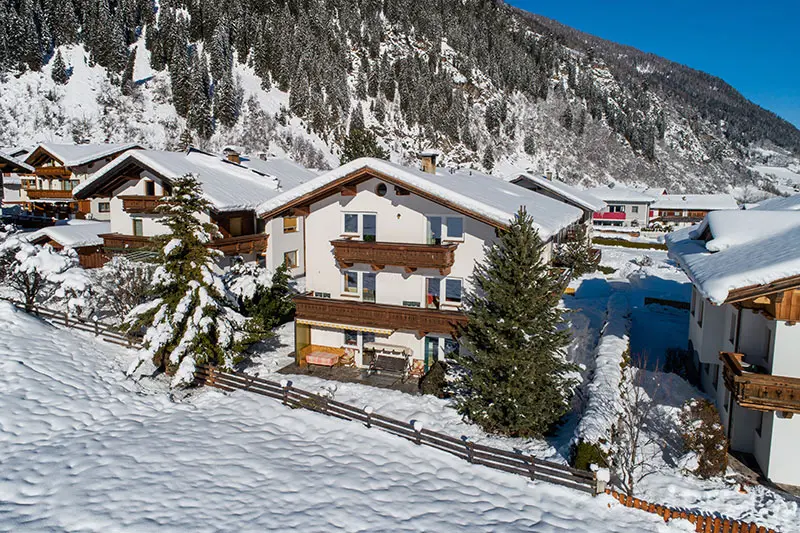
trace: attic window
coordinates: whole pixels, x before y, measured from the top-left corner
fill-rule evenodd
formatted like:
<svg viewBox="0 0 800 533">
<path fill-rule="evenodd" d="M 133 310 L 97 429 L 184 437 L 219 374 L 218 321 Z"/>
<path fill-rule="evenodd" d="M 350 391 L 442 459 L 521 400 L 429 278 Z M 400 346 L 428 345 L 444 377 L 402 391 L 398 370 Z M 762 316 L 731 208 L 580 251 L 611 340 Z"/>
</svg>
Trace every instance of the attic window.
<svg viewBox="0 0 800 533">
<path fill-rule="evenodd" d="M 386 184 L 383 183 L 379 183 L 376 187 L 375 192 L 379 197 L 384 197 L 387 193 L 387 188 Z"/>
<path fill-rule="evenodd" d="M 410 191 L 404 188 L 399 186 L 395 186 L 395 194 L 399 196 L 403 196 L 410 195 Z"/>
</svg>

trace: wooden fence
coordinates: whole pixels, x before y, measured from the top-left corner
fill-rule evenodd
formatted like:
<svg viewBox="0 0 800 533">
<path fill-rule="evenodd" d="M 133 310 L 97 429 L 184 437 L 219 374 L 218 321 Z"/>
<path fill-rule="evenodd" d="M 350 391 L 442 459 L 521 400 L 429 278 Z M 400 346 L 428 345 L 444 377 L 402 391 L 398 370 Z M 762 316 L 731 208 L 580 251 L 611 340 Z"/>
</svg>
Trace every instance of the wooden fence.
<svg viewBox="0 0 800 533">
<path fill-rule="evenodd" d="M 128 347 L 139 347 L 141 344 L 141 338 L 123 333 L 113 325 L 99 321 L 86 320 L 78 317 L 72 316 L 66 311 L 55 310 L 36 305 L 29 310 L 33 314 L 54 323 L 79 330 L 91 333 L 105 341 L 115 344 Z M 11 303 L 20 309 L 28 311 L 24 302 L 8 298 L 0 298 Z"/>
<path fill-rule="evenodd" d="M 519 475 L 535 480 L 557 484 L 594 495 L 603 490 L 603 485 L 599 486 L 594 474 L 564 465 L 539 459 L 519 452 L 504 450 L 471 442 L 464 437 L 457 438 L 424 428 L 421 424 L 402 421 L 375 413 L 369 408 L 362 409 L 294 387 L 289 381 L 278 383 L 238 372 L 224 371 L 204 364 L 196 369 L 195 383 L 214 387 L 225 391 L 244 390 L 282 401 L 286 406 L 308 409 L 341 419 L 360 422 L 369 428 L 375 427 L 418 444 L 432 447 L 451 454 L 468 462 Z"/>
</svg>

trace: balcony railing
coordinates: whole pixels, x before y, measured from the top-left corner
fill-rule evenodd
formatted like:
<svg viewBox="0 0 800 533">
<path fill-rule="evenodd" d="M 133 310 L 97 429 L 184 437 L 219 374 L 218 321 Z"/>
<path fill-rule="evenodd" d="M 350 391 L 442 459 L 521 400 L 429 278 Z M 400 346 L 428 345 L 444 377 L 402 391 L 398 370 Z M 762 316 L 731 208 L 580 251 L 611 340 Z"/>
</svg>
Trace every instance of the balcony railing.
<svg viewBox="0 0 800 533">
<path fill-rule="evenodd" d="M 154 213 L 156 208 L 158 205 L 161 198 L 160 196 L 118 196 L 123 202 L 123 210 L 129 213 Z"/>
<path fill-rule="evenodd" d="M 57 166 L 41 166 L 35 168 L 35 172 L 38 176 L 47 177 L 55 177 L 64 178 L 71 177 L 72 173 L 69 169 L 63 167 Z"/>
<path fill-rule="evenodd" d="M 55 199 L 72 199 L 73 195 L 71 190 L 53 190 L 27 189 L 26 191 L 27 195 L 30 200 Z"/>
<path fill-rule="evenodd" d="M 726 387 L 730 390 L 735 401 L 742 407 L 761 411 L 775 411 L 793 414 L 800 413 L 800 378 L 786 377 L 748 371 L 742 363 L 743 354 L 726 352 L 721 352 L 720 357 L 723 363 L 723 376 Z"/>
<path fill-rule="evenodd" d="M 369 303 L 315 297 L 308 295 L 295 297 L 296 317 L 302 319 L 359 326 L 414 331 L 422 335 L 430 333 L 452 334 L 456 325 L 466 323 L 466 315 L 462 312 Z"/>
<path fill-rule="evenodd" d="M 457 244 L 432 245 L 422 244 L 380 242 L 370 242 L 341 239 L 331 241 L 334 251 L 334 255 L 338 263 L 345 268 L 357 263 L 371 265 L 374 270 L 380 270 L 388 265 L 402 267 L 408 272 L 412 272 L 420 268 L 438 269 L 442 275 L 448 275 L 454 262 Z"/>
<path fill-rule="evenodd" d="M 593 219 L 606 220 L 626 220 L 626 212 L 593 212 Z"/>
<path fill-rule="evenodd" d="M 253 253 L 262 253 L 266 251 L 269 236 L 265 234 L 257 234 L 251 235 L 218 239 L 211 242 L 208 246 L 221 251 L 226 255 L 235 255 Z M 109 249 L 119 250 L 154 249 L 158 246 L 152 237 L 127 235 L 116 233 L 99 235 L 104 239 L 104 246 Z"/>
</svg>

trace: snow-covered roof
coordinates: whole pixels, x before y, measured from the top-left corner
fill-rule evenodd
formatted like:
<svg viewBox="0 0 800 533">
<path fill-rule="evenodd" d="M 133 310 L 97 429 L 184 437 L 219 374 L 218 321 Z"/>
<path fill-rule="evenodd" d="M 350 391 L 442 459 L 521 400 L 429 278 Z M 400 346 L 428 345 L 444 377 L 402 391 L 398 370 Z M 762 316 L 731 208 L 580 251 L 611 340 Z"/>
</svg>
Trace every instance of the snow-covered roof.
<svg viewBox="0 0 800 533">
<path fill-rule="evenodd" d="M 796 194 L 788 197 L 776 197 L 759 202 L 756 206 L 747 208 L 753 210 L 787 210 L 796 211 L 800 210 L 800 194 Z"/>
<path fill-rule="evenodd" d="M 657 197 L 667 194 L 666 188 L 661 187 L 647 187 L 640 190 L 643 194 L 650 196 Z"/>
<path fill-rule="evenodd" d="M 320 172 L 308 169 L 297 163 L 285 158 L 273 158 L 263 159 L 243 154 L 240 158 L 240 164 L 271 177 L 277 178 L 281 190 L 287 190 L 307 182 L 319 176 Z"/>
<path fill-rule="evenodd" d="M 111 231 L 109 222 L 105 222 L 82 220 L 70 220 L 68 221 L 60 221 L 57 225 L 43 228 L 26 235 L 26 239 L 30 242 L 34 242 L 42 237 L 47 237 L 64 247 L 76 248 L 86 246 L 96 246 L 104 244 L 103 238 L 98 236 Z"/>
<path fill-rule="evenodd" d="M 658 196 L 651 206 L 652 209 L 667 209 L 672 210 L 689 209 L 714 211 L 712 210 L 738 209 L 738 205 L 734 197 L 729 194 L 675 194 Z"/>
<path fill-rule="evenodd" d="M 135 143 L 113 144 L 68 144 L 40 143 L 28 156 L 29 160 L 40 149 L 59 160 L 66 167 L 83 165 L 130 149 L 141 148 L 141 146 Z"/>
<path fill-rule="evenodd" d="M 76 198 L 87 198 L 122 171 L 132 165 L 146 169 L 164 179 L 168 180 L 188 174 L 194 174 L 202 185 L 203 196 L 219 211 L 250 210 L 280 193 L 278 179 L 229 161 L 222 157 L 194 150 L 186 152 L 176 152 L 149 150 L 132 150 L 125 153 L 101 169 L 88 180 L 74 189 L 73 193 Z"/>
<path fill-rule="evenodd" d="M 558 180 L 548 178 L 529 173 L 514 174 L 511 181 L 515 183 L 526 179 L 532 181 L 537 185 L 579 206 L 592 211 L 598 211 L 606 207 L 606 203 L 586 190 L 579 189 Z"/>
<path fill-rule="evenodd" d="M 709 213 L 700 225 L 674 232 L 666 236 L 670 256 L 679 263 L 702 295 L 716 304 L 722 304 L 728 299 L 730 291 L 768 284 L 787 278 L 800 275 L 800 213 L 788 211 L 722 210 Z"/>
<path fill-rule="evenodd" d="M 34 168 L 26 163 L 7 153 L 0 151 L 0 170 L 7 172 L 33 172 Z"/>
<path fill-rule="evenodd" d="M 612 186 L 605 186 L 589 189 L 588 192 L 594 196 L 606 202 L 617 202 L 646 203 L 650 203 L 656 200 L 656 195 L 644 193 L 633 189 L 618 185 Z"/>
<path fill-rule="evenodd" d="M 475 216 L 482 217 L 502 226 L 509 224 L 520 207 L 525 207 L 531 216 L 543 239 L 547 239 L 581 218 L 583 212 L 575 207 L 491 176 L 475 171 L 437 169 L 437 173 L 433 174 L 380 159 L 360 158 L 323 174 L 308 182 L 283 193 L 261 204 L 258 209 L 259 214 L 271 213 L 332 183 L 346 178 L 350 175 L 366 168 L 374 172 L 411 189 L 415 189 L 430 196 L 434 200 L 452 204 Z"/>
</svg>

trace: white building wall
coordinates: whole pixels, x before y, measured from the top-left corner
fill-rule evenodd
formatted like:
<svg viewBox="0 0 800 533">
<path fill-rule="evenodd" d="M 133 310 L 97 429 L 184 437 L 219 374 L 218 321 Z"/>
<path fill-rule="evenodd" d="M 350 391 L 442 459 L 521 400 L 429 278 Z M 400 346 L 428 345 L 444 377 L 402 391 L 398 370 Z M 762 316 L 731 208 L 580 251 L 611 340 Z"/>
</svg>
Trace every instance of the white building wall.
<svg viewBox="0 0 800 533">
<path fill-rule="evenodd" d="M 278 266 L 284 262 L 284 254 L 288 252 L 297 251 L 297 267 L 290 270 L 290 275 L 295 278 L 305 275 L 306 253 L 304 245 L 305 223 L 304 217 L 297 216 L 297 231 L 286 233 L 284 230 L 284 220 L 280 217 L 267 221 L 265 230 L 269 236 L 268 246 L 266 256 L 266 266 L 270 271 L 274 271 Z"/>
</svg>

